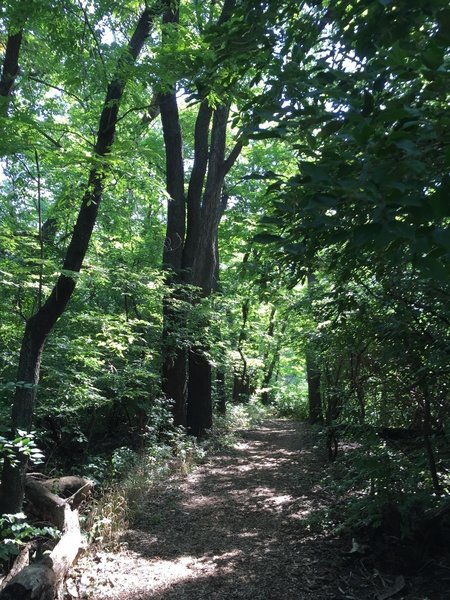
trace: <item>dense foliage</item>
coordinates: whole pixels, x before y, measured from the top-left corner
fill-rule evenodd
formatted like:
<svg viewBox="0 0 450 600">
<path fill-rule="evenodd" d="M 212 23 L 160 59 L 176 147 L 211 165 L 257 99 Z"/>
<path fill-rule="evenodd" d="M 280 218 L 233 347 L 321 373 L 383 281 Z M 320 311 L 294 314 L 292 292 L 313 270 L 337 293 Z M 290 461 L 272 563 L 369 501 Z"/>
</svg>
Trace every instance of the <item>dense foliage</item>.
<svg viewBox="0 0 450 600">
<path fill-rule="evenodd" d="M 450 12 L 445 1 L 402 0 L 312 1 L 149 2 L 146 8 L 135 2 L 22 1 L 3 2 L 0 12 L 1 81 L 0 86 L 0 381 L 1 453 L 4 464 L 3 497 L 10 493 L 11 471 L 25 474 L 28 459 L 44 454 L 44 468 L 104 474 L 117 448 L 141 451 L 175 434 L 172 421 L 202 438 L 210 427 L 213 403 L 222 414 L 228 402 L 273 405 L 280 415 L 308 417 L 327 426 L 330 457 L 342 432 L 359 443 L 346 483 L 368 502 L 367 521 L 380 519 L 387 502 L 396 504 L 404 515 L 415 502 L 430 510 L 449 498 L 448 447 L 450 370 L 449 261 L 450 124 L 448 110 Z M 56 307 L 51 324 L 41 336 L 32 368 L 23 369 L 37 329 L 49 322 L 47 307 Z M 390 446 L 394 434 L 414 440 L 413 447 Z M 18 494 L 13 512 L 19 512 L 22 497 Z"/>
</svg>

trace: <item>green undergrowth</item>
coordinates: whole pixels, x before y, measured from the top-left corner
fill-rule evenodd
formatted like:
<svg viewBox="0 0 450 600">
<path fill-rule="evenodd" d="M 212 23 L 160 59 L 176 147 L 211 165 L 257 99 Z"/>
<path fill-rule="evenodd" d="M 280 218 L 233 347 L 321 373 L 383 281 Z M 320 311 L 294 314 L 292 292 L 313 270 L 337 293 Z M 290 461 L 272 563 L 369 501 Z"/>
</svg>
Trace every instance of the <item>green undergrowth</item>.
<svg viewBox="0 0 450 600">
<path fill-rule="evenodd" d="M 85 530 L 90 543 L 105 549 L 115 549 L 120 546 L 121 533 L 128 528 L 149 520 L 148 507 L 148 496 L 160 487 L 168 485 L 177 478 L 188 475 L 196 466 L 206 461 L 208 457 L 221 449 L 232 446 L 238 439 L 240 431 L 259 425 L 267 418 L 273 415 L 273 411 L 256 403 L 251 402 L 245 405 L 229 405 L 226 415 L 217 415 L 214 420 L 214 425 L 208 436 L 199 441 L 187 435 L 182 428 L 169 428 L 162 432 L 149 436 L 141 452 L 135 452 L 126 447 L 115 449 L 108 466 L 103 459 L 101 471 L 109 474 L 99 487 L 99 491 L 90 508 L 90 512 L 83 517 Z M 94 460 L 90 466 L 96 466 Z"/>
<path fill-rule="evenodd" d="M 295 392 L 287 391 L 283 391 L 283 393 L 278 394 L 274 406 L 275 414 L 280 417 L 287 418 L 299 421 L 304 421 L 308 419 L 308 404 L 306 395 L 296 394 Z"/>
<path fill-rule="evenodd" d="M 236 442 L 240 431 L 248 429 L 262 424 L 266 419 L 276 416 L 276 409 L 270 406 L 265 406 L 258 402 L 259 401 L 251 401 L 245 404 L 236 404 L 228 406 L 226 415 L 216 415 L 213 428 L 209 437 L 205 442 L 207 447 L 210 452 L 225 447 L 229 446 Z"/>
<path fill-rule="evenodd" d="M 7 573 L 12 562 L 26 544 L 32 540 L 40 541 L 47 539 L 58 539 L 61 534 L 56 528 L 48 526 L 39 526 L 28 522 L 25 513 L 19 513 L 15 514 L 4 514 L 0 516 L 0 570 Z"/>
<path fill-rule="evenodd" d="M 368 433 L 356 439 L 347 439 L 342 441 L 336 460 L 325 471 L 321 486 L 334 501 L 330 505 L 311 514 L 305 525 L 312 531 L 329 531 L 335 534 L 349 534 L 366 537 L 371 540 L 384 540 L 383 544 L 392 543 L 423 545 L 420 549 L 425 555 L 433 544 L 439 542 L 438 538 L 444 539 L 443 527 L 448 528 L 450 519 L 431 519 L 447 506 L 450 500 L 450 480 L 448 476 L 446 440 L 439 440 L 435 447 L 441 490 L 435 491 L 425 451 L 417 441 L 400 443 L 387 442 L 375 434 Z M 322 445 L 325 450 L 326 431 L 318 434 L 323 438 Z M 433 529 L 434 525 L 440 529 L 437 536 Z"/>
</svg>

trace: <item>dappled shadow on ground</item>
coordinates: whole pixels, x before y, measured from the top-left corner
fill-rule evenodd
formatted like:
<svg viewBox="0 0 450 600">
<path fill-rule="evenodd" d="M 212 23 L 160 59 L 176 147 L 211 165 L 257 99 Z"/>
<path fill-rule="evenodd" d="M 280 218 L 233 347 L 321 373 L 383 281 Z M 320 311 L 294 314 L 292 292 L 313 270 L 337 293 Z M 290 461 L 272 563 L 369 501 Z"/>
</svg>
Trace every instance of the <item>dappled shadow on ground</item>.
<svg viewBox="0 0 450 600">
<path fill-rule="evenodd" d="M 351 540 L 342 541 L 311 529 L 309 518 L 325 507 L 331 507 L 336 501 L 320 484 L 325 471 L 324 453 L 314 446 L 316 437 L 306 425 L 276 420 L 256 430 L 243 433 L 241 441 L 231 450 L 222 453 L 187 477 L 169 480 L 164 487 L 149 494 L 141 522 L 125 534 L 128 550 L 115 553 L 102 553 L 86 558 L 73 581 L 73 595 L 69 594 L 65 598 L 107 600 L 240 600 L 372 600 L 394 589 L 399 574 L 383 575 L 365 560 L 349 554 Z M 441 582 L 426 589 L 427 580 L 408 580 L 401 592 L 404 600 L 446 600 L 450 595 L 440 590 L 449 589 L 443 573 Z M 425 590 L 423 595 L 412 589 Z"/>
<path fill-rule="evenodd" d="M 339 555 L 335 541 L 310 535 L 303 522 L 309 513 L 329 501 L 319 485 L 324 465 L 302 426 L 283 421 L 275 421 L 257 430 L 245 433 L 242 441 L 230 451 L 217 456 L 208 464 L 198 469 L 181 484 L 149 497 L 147 509 L 148 517 L 138 528 L 126 533 L 126 541 L 135 566 L 128 572 L 117 564 L 117 572 L 108 573 L 106 589 L 97 591 L 95 598 L 148 600 L 152 599 L 199 598 L 299 599 L 330 599 L 336 597 L 334 576 Z"/>
</svg>

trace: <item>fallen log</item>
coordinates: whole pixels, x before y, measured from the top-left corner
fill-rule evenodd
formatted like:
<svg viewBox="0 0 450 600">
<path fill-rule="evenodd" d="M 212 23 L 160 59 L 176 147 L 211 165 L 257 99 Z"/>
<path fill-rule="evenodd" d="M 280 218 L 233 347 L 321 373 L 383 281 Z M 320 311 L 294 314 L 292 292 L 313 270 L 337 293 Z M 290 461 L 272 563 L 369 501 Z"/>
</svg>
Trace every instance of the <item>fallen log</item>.
<svg viewBox="0 0 450 600">
<path fill-rule="evenodd" d="M 51 523 L 62 531 L 64 526 L 64 522 L 66 501 L 52 492 L 40 482 L 31 477 L 27 477 L 25 487 L 25 496 L 27 503 L 27 512 L 43 520 Z"/>
<path fill-rule="evenodd" d="M 0 592 L 0 600 L 54 600 L 58 595 L 63 582 L 69 570 L 77 558 L 82 546 L 82 540 L 77 509 L 72 509 L 70 505 L 76 494 L 67 499 L 62 499 L 47 488 L 43 483 L 28 476 L 26 483 L 26 496 L 31 512 L 43 519 L 49 521 L 61 530 L 62 536 L 50 554 L 27 566 L 15 575 Z M 84 480 L 86 484 L 90 480 Z"/>
<path fill-rule="evenodd" d="M 69 499 L 70 503 L 73 508 L 78 508 L 82 501 L 87 499 L 95 486 L 95 482 L 92 480 L 77 476 L 64 476 L 64 477 L 49 479 L 41 482 L 43 486 L 55 494 L 65 499 Z"/>
</svg>

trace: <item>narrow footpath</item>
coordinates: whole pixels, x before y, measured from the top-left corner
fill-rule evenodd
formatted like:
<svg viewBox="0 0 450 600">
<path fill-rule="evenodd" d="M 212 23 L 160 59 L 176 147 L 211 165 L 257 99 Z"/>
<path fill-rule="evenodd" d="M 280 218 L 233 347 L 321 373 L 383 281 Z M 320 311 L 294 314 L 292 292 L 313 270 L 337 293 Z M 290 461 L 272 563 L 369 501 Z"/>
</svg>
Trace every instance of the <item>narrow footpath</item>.
<svg viewBox="0 0 450 600">
<path fill-rule="evenodd" d="M 81 560 L 68 589 L 66 597 L 91 598 L 98 600 L 240 599 L 263 600 L 322 600 L 339 598 L 337 577 L 342 549 L 337 541 L 311 531 L 306 520 L 310 513 L 330 503 L 320 484 L 325 466 L 322 452 L 313 445 L 314 441 L 305 425 L 281 420 L 274 420 L 257 429 L 245 432 L 242 440 L 231 449 L 215 456 L 188 476 L 149 498 L 147 524 L 138 530 L 128 531 L 125 536 L 127 550 L 109 554 L 101 552 L 96 556 Z"/>
<path fill-rule="evenodd" d="M 114 552 L 90 552 L 80 560 L 67 584 L 63 600 L 391 600 L 449 600 L 450 565 L 438 557 L 426 563 L 417 573 L 383 572 L 370 560 L 371 552 L 354 552 L 355 541 L 351 537 L 339 538 L 324 530 L 317 519 L 320 512 L 330 507 L 337 508 L 339 500 L 322 483 L 331 464 L 325 460 L 325 450 L 317 446 L 317 434 L 306 424 L 274 419 L 255 429 L 243 433 L 240 442 L 216 455 L 188 476 L 171 477 L 149 492 L 138 525 L 123 534 L 124 549 Z"/>
</svg>

